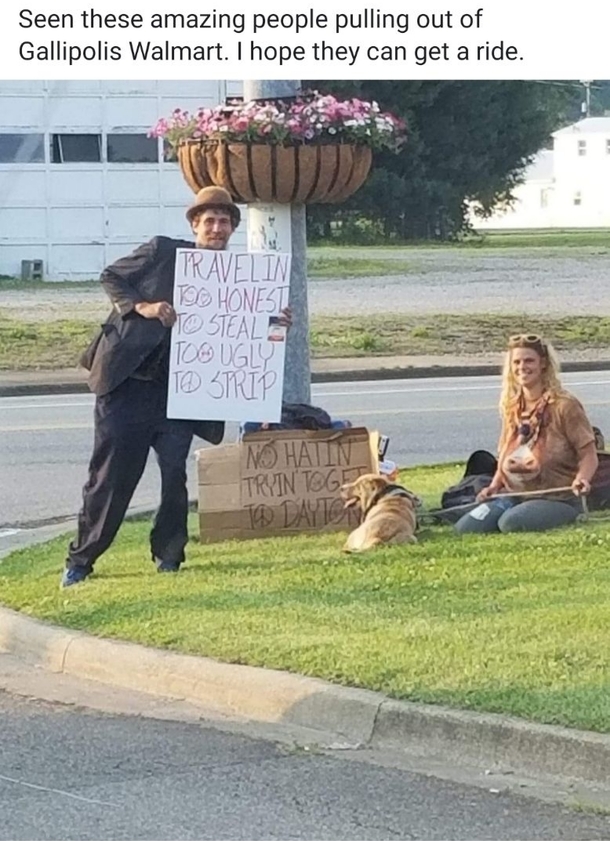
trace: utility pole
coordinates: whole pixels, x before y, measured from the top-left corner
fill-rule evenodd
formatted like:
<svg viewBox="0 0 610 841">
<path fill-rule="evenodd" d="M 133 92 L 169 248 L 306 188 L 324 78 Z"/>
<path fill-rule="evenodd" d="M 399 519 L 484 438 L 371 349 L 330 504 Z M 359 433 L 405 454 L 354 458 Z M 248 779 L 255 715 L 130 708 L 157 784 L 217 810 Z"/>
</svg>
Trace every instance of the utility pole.
<svg viewBox="0 0 610 841">
<path fill-rule="evenodd" d="M 277 251 L 291 253 L 290 302 L 293 312 L 293 325 L 287 335 L 283 399 L 287 402 L 311 402 L 310 380 L 309 318 L 308 313 L 306 242 L 306 209 L 304 204 L 248 204 L 247 222 L 248 226 L 248 248 L 252 251 Z M 246 80 L 244 84 L 244 101 L 294 98 L 300 93 L 300 81 Z"/>
<path fill-rule="evenodd" d="M 585 118 L 589 118 L 591 114 L 591 81 L 585 81 L 581 80 L 581 84 L 584 86 L 585 92 L 585 101 L 581 103 L 581 113 Z"/>
</svg>

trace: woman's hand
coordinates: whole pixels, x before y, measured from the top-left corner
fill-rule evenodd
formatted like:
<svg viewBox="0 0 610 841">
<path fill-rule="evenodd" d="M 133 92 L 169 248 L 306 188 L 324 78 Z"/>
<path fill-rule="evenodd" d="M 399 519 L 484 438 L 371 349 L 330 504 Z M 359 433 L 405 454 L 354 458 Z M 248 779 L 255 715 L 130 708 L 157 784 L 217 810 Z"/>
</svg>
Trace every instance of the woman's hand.
<svg viewBox="0 0 610 841">
<path fill-rule="evenodd" d="M 582 449 L 577 472 L 571 486 L 573 493 L 577 496 L 585 495 L 591 492 L 591 481 L 598 467 L 599 462 L 595 442 L 591 442 Z"/>
<path fill-rule="evenodd" d="M 573 492 L 576 496 L 587 495 L 591 492 L 591 485 L 590 481 L 582 477 L 577 476 L 572 483 L 571 487 Z"/>
<path fill-rule="evenodd" d="M 493 482 L 490 485 L 483 489 L 478 493 L 476 497 L 476 501 L 480 503 L 484 502 L 493 496 L 497 495 L 501 487 L 496 486 Z"/>
</svg>

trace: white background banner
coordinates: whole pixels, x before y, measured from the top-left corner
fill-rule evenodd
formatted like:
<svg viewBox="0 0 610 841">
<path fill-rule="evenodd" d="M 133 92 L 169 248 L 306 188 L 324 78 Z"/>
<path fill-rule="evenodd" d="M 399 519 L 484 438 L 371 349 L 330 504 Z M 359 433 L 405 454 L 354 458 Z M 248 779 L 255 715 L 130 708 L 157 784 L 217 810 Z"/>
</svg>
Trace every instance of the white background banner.
<svg viewBox="0 0 610 841">
<path fill-rule="evenodd" d="M 291 257 L 284 253 L 239 253 L 201 249 L 179 249 L 177 253 L 174 294 L 177 321 L 172 331 L 168 401 L 169 418 L 273 422 L 280 421 L 285 351 L 286 329 L 277 323 L 280 312 L 288 303 Z"/>
<path fill-rule="evenodd" d="M 4 0 L 0 14 L 0 78 L 19 79 L 309 79 L 607 79 L 610 65 L 607 42 L 610 29 L 610 3 L 599 0 L 558 3 L 547 0 L 422 0 L 406 3 L 394 0 L 371 3 L 342 0 L 289 5 L 271 0 L 206 3 L 185 1 L 174 4 L 152 2 L 75 2 L 69 0 L 59 3 Z"/>
</svg>

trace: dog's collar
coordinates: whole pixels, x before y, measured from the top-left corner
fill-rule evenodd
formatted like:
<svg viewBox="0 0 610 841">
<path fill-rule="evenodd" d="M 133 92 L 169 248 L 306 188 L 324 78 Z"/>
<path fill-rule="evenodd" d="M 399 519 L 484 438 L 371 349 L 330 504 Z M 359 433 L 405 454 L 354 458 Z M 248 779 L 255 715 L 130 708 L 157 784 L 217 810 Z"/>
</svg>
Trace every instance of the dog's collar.
<svg viewBox="0 0 610 841">
<path fill-rule="evenodd" d="M 395 484 L 389 484 L 380 490 L 375 494 L 367 507 L 362 514 L 362 521 L 363 523 L 370 512 L 378 503 L 383 497 L 390 496 L 394 496 L 412 499 L 412 495 L 402 486 Z"/>
</svg>

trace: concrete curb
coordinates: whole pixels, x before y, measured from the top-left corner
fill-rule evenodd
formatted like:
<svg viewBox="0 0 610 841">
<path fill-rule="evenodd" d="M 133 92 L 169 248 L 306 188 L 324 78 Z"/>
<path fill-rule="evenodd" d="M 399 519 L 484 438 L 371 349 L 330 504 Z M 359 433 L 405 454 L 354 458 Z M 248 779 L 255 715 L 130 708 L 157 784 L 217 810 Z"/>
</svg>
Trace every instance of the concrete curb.
<svg viewBox="0 0 610 841">
<path fill-rule="evenodd" d="M 43 396 L 41 395 L 91 393 L 86 383 L 75 382 L 57 383 L 44 383 L 40 383 L 4 384 L 0 385 L 0 397 Z"/>
<path fill-rule="evenodd" d="M 376 714 L 384 696 L 368 691 L 333 686 L 322 681 L 275 670 L 226 664 L 211 659 L 179 654 L 124 642 L 104 639 L 42 623 L 5 608 L 0 608 L 0 651 L 16 656 L 29 663 L 54 672 L 92 680 L 159 696 L 199 703 L 226 715 L 239 715 L 261 722 L 285 723 L 336 734 L 352 743 L 367 743 L 371 738 Z"/>
<path fill-rule="evenodd" d="M 443 377 L 499 376 L 501 372 L 501 366 L 497 364 L 467 365 L 448 365 L 414 366 L 390 368 L 364 369 L 346 369 L 338 371 L 328 371 L 312 373 L 312 383 L 378 380 L 438 378 Z M 561 370 L 565 373 L 610 370 L 610 360 L 599 360 L 597 361 L 577 361 L 562 363 Z"/>
<path fill-rule="evenodd" d="M 0 561 L 9 554 L 42 542 L 47 542 L 59 536 L 75 531 L 77 526 L 77 516 L 69 516 L 40 524 L 15 526 L 16 532 L 11 541 L 0 548 Z M 150 518 L 155 513 L 156 508 L 149 505 L 132 506 L 126 514 L 124 520 L 131 521 Z M 197 511 L 198 503 L 196 499 L 189 499 L 189 511 Z"/>
<path fill-rule="evenodd" d="M 96 637 L 46 624 L 5 608 L 0 608 L 0 650 L 47 670 L 177 700 L 194 701 L 225 715 L 239 715 L 258 722 L 294 725 L 332 736 L 353 746 L 406 751 L 411 755 L 429 756 L 437 753 L 465 764 L 553 778 L 570 778 L 607 787 L 610 764 L 610 736 L 548 725 L 535 724 L 501 715 L 476 713 L 388 699 L 381 693 L 333 685 L 324 681 L 283 672 L 247 666 L 226 664 L 207 658 L 184 655 Z"/>
<path fill-rule="evenodd" d="M 443 377 L 495 376 L 500 374 L 500 366 L 496 364 L 479 364 L 415 365 L 371 368 L 361 367 L 350 367 L 348 362 L 342 369 L 312 371 L 311 380 L 313 384 L 354 381 L 437 378 Z M 0 382 L 0 397 L 11 397 L 59 394 L 91 393 L 84 379 L 77 378 L 59 379 L 49 375 L 48 379 L 42 374 L 39 380 L 19 381 L 13 375 L 4 382 Z M 610 359 L 586 361 L 568 361 L 562 364 L 562 372 L 610 371 Z"/>
<path fill-rule="evenodd" d="M 474 766 L 483 764 L 486 769 L 511 769 L 522 773 L 584 780 L 604 786 L 608 786 L 610 762 L 610 735 L 530 722 L 505 715 L 477 713 L 427 705 L 387 700 L 381 707 L 372 738 L 372 746 L 408 745 L 411 752 L 428 753 L 432 751 Z"/>
</svg>

